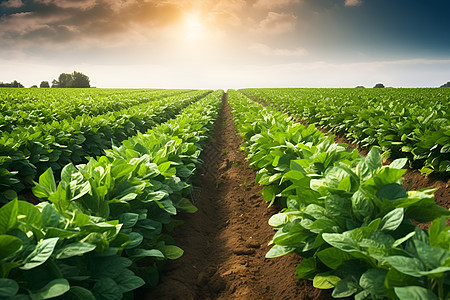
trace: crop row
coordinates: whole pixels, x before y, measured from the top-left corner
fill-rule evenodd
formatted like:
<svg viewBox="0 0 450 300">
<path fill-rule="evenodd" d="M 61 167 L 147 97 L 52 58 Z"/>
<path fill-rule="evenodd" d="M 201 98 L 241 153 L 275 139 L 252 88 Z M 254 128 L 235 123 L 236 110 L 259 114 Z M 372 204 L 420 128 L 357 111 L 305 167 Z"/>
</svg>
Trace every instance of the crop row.
<svg viewBox="0 0 450 300">
<path fill-rule="evenodd" d="M 249 165 L 257 170 L 256 183 L 265 186 L 262 192 L 265 200 L 271 204 L 277 201 L 283 210 L 270 218 L 269 223 L 277 231 L 270 243 L 274 245 L 265 257 L 277 257 L 293 252 L 303 257 L 296 270 L 297 278 L 312 280 L 315 287 L 325 289 L 334 288 L 332 295 L 337 298 L 353 296 L 358 299 L 447 299 L 450 295 L 449 275 L 450 271 L 450 228 L 446 225 L 450 214 L 448 210 L 435 204 L 433 197 L 434 189 L 426 189 L 418 191 L 406 191 L 402 185 L 403 166 L 408 161 L 404 158 L 395 160 L 388 166 L 382 166 L 380 153 L 374 147 L 365 158 L 353 150 L 346 149 L 345 144 L 335 144 L 332 137 L 325 136 L 312 125 L 306 127 L 292 121 L 292 117 L 268 107 L 264 107 L 252 101 L 239 92 L 229 91 L 229 101 L 233 111 L 236 126 L 244 139 L 244 148 L 248 156 Z M 421 230 L 414 222 L 426 222 L 432 221 L 428 231 Z"/>
<path fill-rule="evenodd" d="M 86 156 L 104 155 L 104 150 L 139 132 L 144 132 L 155 125 L 174 117 L 180 110 L 189 104 L 207 95 L 211 91 L 194 91 L 146 103 L 110 113 L 93 117 L 86 115 L 69 118 L 60 122 L 56 121 L 31 127 L 18 127 L 11 132 L 4 132 L 0 139 L 0 203 L 15 198 L 17 193 L 32 185 L 32 181 L 37 175 L 42 174 L 48 167 L 57 170 L 69 163 L 77 164 L 85 161 Z"/>
<path fill-rule="evenodd" d="M 88 115 L 93 116 L 123 109 L 157 99 L 177 95 L 190 90 L 124 90 L 122 91 L 114 89 L 84 89 L 75 91 L 72 89 L 11 89 L 5 88 L 0 90 L 0 111 L 0 132 L 9 132 L 18 126 L 34 126 L 41 123 L 46 123 L 54 121 L 61 121 L 70 117 L 74 118 L 79 115 Z"/>
<path fill-rule="evenodd" d="M 407 157 L 410 161 L 412 167 L 420 169 L 422 173 L 436 172 L 448 176 L 450 169 L 450 122 L 449 113 L 450 93 L 445 89 L 429 89 L 247 89 L 242 91 L 246 94 L 263 101 L 302 120 L 319 125 L 341 134 L 365 147 L 377 145 L 387 154 L 394 158 Z"/>
<path fill-rule="evenodd" d="M 139 133 L 123 142 L 121 146 L 106 151 L 106 155 L 89 159 L 87 164 L 78 165 L 68 164 L 62 170 L 60 175 L 61 181 L 57 184 L 51 169 L 42 174 L 33 190 L 34 194 L 45 201 L 35 206 L 27 202 L 15 199 L 0 208 L 0 287 L 0 298 L 43 299 L 61 296 L 70 299 L 120 299 L 146 283 L 152 287 L 158 280 L 158 268 L 168 259 L 174 259 L 182 255 L 183 251 L 173 244 L 173 239 L 166 233 L 182 222 L 171 218 L 179 212 L 193 212 L 197 210 L 186 197 L 190 191 L 190 179 L 195 170 L 204 143 L 217 115 L 223 91 L 216 91 L 188 107 L 176 119 L 157 126 L 143 134 Z"/>
</svg>

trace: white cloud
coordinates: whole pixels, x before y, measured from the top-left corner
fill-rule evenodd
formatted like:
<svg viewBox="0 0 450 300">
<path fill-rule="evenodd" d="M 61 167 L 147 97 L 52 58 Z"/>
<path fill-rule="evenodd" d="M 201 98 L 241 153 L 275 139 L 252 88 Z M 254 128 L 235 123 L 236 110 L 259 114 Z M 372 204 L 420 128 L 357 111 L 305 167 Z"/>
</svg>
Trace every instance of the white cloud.
<svg viewBox="0 0 450 300">
<path fill-rule="evenodd" d="M 2 6 L 12 8 L 19 8 L 23 6 L 25 4 L 21 1 L 23 0 L 8 0 L 0 4 L 0 6 Z"/>
<path fill-rule="evenodd" d="M 307 50 L 305 48 L 299 47 L 294 49 L 290 49 L 272 48 L 267 45 L 263 44 L 252 44 L 254 45 L 250 46 L 250 50 L 251 50 L 258 53 L 269 56 L 274 56 L 295 57 L 299 57 L 304 56 L 308 54 Z"/>
<path fill-rule="evenodd" d="M 297 19 L 295 15 L 288 13 L 283 13 L 269 12 L 266 18 L 259 23 L 259 29 L 265 33 L 274 34 L 279 34 L 288 32 L 294 30 Z"/>
<path fill-rule="evenodd" d="M 257 0 L 255 4 L 254 5 L 255 8 L 268 9 L 272 9 L 286 6 L 292 4 L 296 4 L 302 2 L 299 0 Z"/>
<path fill-rule="evenodd" d="M 345 6 L 358 6 L 362 4 L 362 0 L 345 0 Z"/>
</svg>

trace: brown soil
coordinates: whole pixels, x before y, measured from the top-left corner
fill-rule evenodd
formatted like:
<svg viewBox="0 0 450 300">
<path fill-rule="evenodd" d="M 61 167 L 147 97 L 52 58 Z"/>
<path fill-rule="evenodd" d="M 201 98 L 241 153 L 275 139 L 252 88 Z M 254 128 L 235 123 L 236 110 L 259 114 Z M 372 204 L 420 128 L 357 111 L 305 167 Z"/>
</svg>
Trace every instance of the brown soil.
<svg viewBox="0 0 450 300">
<path fill-rule="evenodd" d="M 331 299 L 330 291 L 314 289 L 311 281 L 295 279 L 295 267 L 300 261 L 300 257 L 293 254 L 274 259 L 266 259 L 265 255 L 271 247 L 267 245 L 275 231 L 266 223 L 272 214 L 278 213 L 275 207 L 268 208 L 260 193 L 262 187 L 254 185 L 255 171 L 248 168 L 244 153 L 240 149 L 241 137 L 237 135 L 231 115 L 231 110 L 224 97 L 224 106 L 216 122 L 212 142 L 201 155 L 204 163 L 199 172 L 201 181 L 198 187 L 194 188 L 193 199 L 195 204 L 199 209 L 197 213 L 183 216 L 185 224 L 174 231 L 174 239 L 185 251 L 181 258 L 168 263 L 156 289 L 152 291 L 138 291 L 144 299 Z"/>
</svg>

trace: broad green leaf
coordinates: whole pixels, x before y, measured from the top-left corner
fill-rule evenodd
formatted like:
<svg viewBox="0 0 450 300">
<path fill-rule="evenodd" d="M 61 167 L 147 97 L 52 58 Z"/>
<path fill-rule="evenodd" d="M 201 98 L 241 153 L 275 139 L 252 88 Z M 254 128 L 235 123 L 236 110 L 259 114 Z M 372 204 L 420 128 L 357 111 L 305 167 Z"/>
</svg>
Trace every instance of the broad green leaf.
<svg viewBox="0 0 450 300">
<path fill-rule="evenodd" d="M 171 165 L 171 161 L 167 161 L 158 165 L 158 170 L 159 168 L 160 173 L 164 173 L 165 172 L 169 169 Z"/>
<path fill-rule="evenodd" d="M 19 250 L 22 246 L 22 240 L 14 236 L 8 235 L 0 235 L 0 260 L 5 258 L 13 254 Z"/>
<path fill-rule="evenodd" d="M 365 217 L 369 217 L 373 215 L 372 214 L 374 210 L 374 206 L 371 200 L 365 195 L 363 191 L 359 190 L 353 194 L 353 195 L 351 199 L 352 207 L 352 211 L 355 216 L 357 219 L 362 221 Z"/>
<path fill-rule="evenodd" d="M 25 201 L 19 201 L 18 204 L 18 213 L 21 217 L 19 222 L 34 226 L 34 228 L 39 229 L 41 229 L 42 225 L 41 218 L 42 214 L 37 207 L 30 203 Z"/>
<path fill-rule="evenodd" d="M 336 269 L 346 261 L 349 260 L 353 259 L 353 256 L 343 251 L 338 249 L 339 248 L 330 247 L 318 252 L 316 255 L 320 260 L 323 263 L 327 266 L 332 269 Z"/>
<path fill-rule="evenodd" d="M 369 152 L 367 156 L 358 164 L 357 169 L 357 173 L 361 178 L 362 181 L 365 181 L 372 176 L 372 175 L 376 170 L 382 166 L 382 163 L 380 154 L 377 148 L 373 147 Z"/>
<path fill-rule="evenodd" d="M 395 293 L 399 298 L 401 300 L 425 300 L 423 299 L 432 300 L 438 300 L 439 298 L 430 290 L 420 286 L 408 286 L 404 287 L 394 287 Z"/>
<path fill-rule="evenodd" d="M 299 279 L 313 279 L 317 272 L 318 272 L 315 259 L 314 257 L 309 257 L 311 258 L 302 258 L 302 260 L 300 264 L 296 266 L 296 278 Z"/>
<path fill-rule="evenodd" d="M 19 285 L 18 284 L 15 280 L 7 278 L 0 278 L 0 297 L 4 299 L 8 299 L 10 297 L 14 297 L 17 293 L 19 289 Z"/>
<path fill-rule="evenodd" d="M 382 219 L 380 224 L 381 230 L 386 231 L 393 231 L 397 229 L 399 227 L 403 220 L 404 215 L 404 211 L 403 208 L 396 208 L 390 212 L 385 215 Z"/>
<path fill-rule="evenodd" d="M 445 261 L 450 257 L 450 251 L 440 248 L 431 246 L 419 240 L 413 240 L 417 253 L 422 262 L 426 265 L 427 269 L 434 269 L 442 266 Z"/>
<path fill-rule="evenodd" d="M 273 258 L 282 256 L 292 252 L 295 250 L 295 247 L 289 246 L 285 246 L 275 245 L 266 253 L 265 257 L 268 258 Z"/>
<path fill-rule="evenodd" d="M 139 258 L 144 257 L 152 257 L 161 259 L 165 259 L 165 257 L 163 253 L 160 250 L 156 249 L 147 250 L 145 249 L 132 249 L 134 250 L 131 255 L 131 257 Z"/>
<path fill-rule="evenodd" d="M 68 258 L 74 256 L 80 256 L 84 254 L 94 250 L 96 247 L 96 245 L 80 242 L 75 242 L 65 246 L 59 250 L 57 251 L 56 256 L 57 259 L 63 259 Z"/>
<path fill-rule="evenodd" d="M 92 293 L 95 295 L 96 299 L 101 299 L 118 300 L 122 299 L 122 295 L 123 295 L 122 291 L 118 284 L 112 279 L 108 277 L 103 277 L 97 281 L 92 289 Z"/>
<path fill-rule="evenodd" d="M 358 281 L 352 276 L 347 276 L 337 283 L 332 293 L 332 297 L 336 298 L 340 298 L 349 297 L 356 293 L 358 291 L 359 287 Z"/>
<path fill-rule="evenodd" d="M 178 200 L 173 201 L 173 205 L 177 208 L 178 211 L 183 212 L 190 213 L 194 213 L 198 211 L 197 207 L 196 207 L 186 198 L 180 197 L 182 198 L 176 199 Z"/>
<path fill-rule="evenodd" d="M 167 258 L 172 260 L 177 259 L 183 255 L 184 251 L 180 248 L 176 246 L 172 245 L 166 245 L 161 249 L 163 253 Z"/>
<path fill-rule="evenodd" d="M 126 293 L 137 289 L 145 284 L 145 281 L 141 278 L 135 275 L 132 271 L 126 269 L 124 273 L 123 271 L 115 280 L 117 284 L 121 290 L 122 293 Z"/>
<path fill-rule="evenodd" d="M 16 199 L 6 204 L 0 208 L 0 234 L 2 234 L 6 233 L 11 229 L 12 229 L 16 226 L 18 217 L 18 200 Z"/>
<path fill-rule="evenodd" d="M 401 169 L 405 166 L 408 161 L 408 159 L 406 158 L 401 158 L 394 160 L 389 166 L 389 168 L 397 169 Z"/>
<path fill-rule="evenodd" d="M 324 289 L 329 289 L 335 287 L 337 283 L 341 280 L 341 278 L 335 275 L 333 275 L 329 273 L 322 273 L 315 275 L 315 276 L 313 280 L 313 286 L 317 288 Z"/>
<path fill-rule="evenodd" d="M 385 258 L 385 262 L 386 260 L 391 266 L 399 271 L 404 274 L 416 277 L 420 277 L 423 276 L 421 272 L 426 270 L 424 265 L 419 259 L 401 256 L 390 256 Z"/>
<path fill-rule="evenodd" d="M 380 199 L 396 200 L 397 199 L 407 198 L 409 196 L 408 195 L 402 185 L 398 183 L 392 183 L 383 186 L 379 189 L 376 195 Z"/>
<path fill-rule="evenodd" d="M 137 222 L 139 218 L 139 215 L 135 213 L 130 213 L 126 212 L 128 213 L 122 213 L 119 217 L 119 222 L 123 224 L 123 228 L 132 228 Z"/>
<path fill-rule="evenodd" d="M 385 296 L 386 292 L 386 287 L 385 289 L 384 283 L 387 272 L 387 270 L 383 269 L 368 269 L 360 278 L 359 285 L 364 289 L 368 291 L 373 295 L 381 296 Z"/>
<path fill-rule="evenodd" d="M 38 243 L 34 251 L 28 255 L 26 259 L 25 258 L 25 263 L 21 268 L 21 269 L 26 270 L 28 270 L 36 267 L 46 262 L 48 258 L 52 255 L 53 252 L 57 242 L 58 242 L 59 238 L 49 238 L 51 239 L 46 239 Z"/>
<path fill-rule="evenodd" d="M 49 195 L 55 192 L 56 190 L 56 183 L 53 174 L 53 170 L 50 168 L 49 168 L 40 176 L 39 177 L 39 185 L 45 188 Z"/>
<path fill-rule="evenodd" d="M 33 296 L 41 297 L 43 299 L 48 299 L 57 297 L 62 295 L 66 293 L 70 289 L 70 285 L 68 281 L 66 279 L 60 278 L 59 279 L 55 279 L 51 281 L 41 289 L 38 291 L 33 293 Z"/>
<path fill-rule="evenodd" d="M 289 222 L 289 218 L 287 214 L 283 213 L 279 213 L 274 215 L 269 219 L 268 224 L 273 227 L 279 227 L 284 225 Z"/>
<path fill-rule="evenodd" d="M 87 289 L 79 286 L 71 286 L 69 291 L 63 297 L 69 300 L 96 300 L 95 296 Z"/>
</svg>

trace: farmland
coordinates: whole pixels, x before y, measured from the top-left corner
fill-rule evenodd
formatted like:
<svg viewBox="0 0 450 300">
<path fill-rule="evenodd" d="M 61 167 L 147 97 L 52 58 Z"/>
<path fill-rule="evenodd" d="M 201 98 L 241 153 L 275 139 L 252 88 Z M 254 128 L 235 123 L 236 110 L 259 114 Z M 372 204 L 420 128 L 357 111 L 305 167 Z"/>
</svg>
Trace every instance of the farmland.
<svg viewBox="0 0 450 300">
<path fill-rule="evenodd" d="M 450 291 L 448 283 L 449 264 L 448 197 L 449 93 L 444 89 L 387 89 L 383 91 L 354 89 L 248 89 L 240 91 L 156 90 L 1 89 L 0 192 L 1 296 L 29 295 L 38 298 L 64 296 L 92 299 L 120 299 L 134 294 L 139 298 L 191 298 L 240 299 L 309 297 L 315 299 L 337 297 L 410 299 L 415 298 L 445 299 Z M 313 123 L 359 143 L 363 148 L 378 145 L 363 155 L 312 125 L 304 125 L 296 121 Z M 414 168 L 431 175 L 423 178 Z"/>
</svg>

